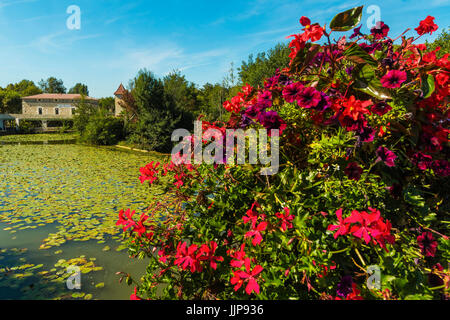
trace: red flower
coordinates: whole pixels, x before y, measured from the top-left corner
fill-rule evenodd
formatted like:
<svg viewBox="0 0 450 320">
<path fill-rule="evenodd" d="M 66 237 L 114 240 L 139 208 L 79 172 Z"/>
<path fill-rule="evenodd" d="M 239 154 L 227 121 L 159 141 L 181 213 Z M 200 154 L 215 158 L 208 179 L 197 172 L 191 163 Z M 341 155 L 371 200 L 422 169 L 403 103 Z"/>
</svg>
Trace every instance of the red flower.
<svg viewBox="0 0 450 320">
<path fill-rule="evenodd" d="M 283 90 L 283 96 L 286 102 L 291 103 L 292 103 L 300 98 L 300 95 L 302 91 L 303 87 L 304 86 L 300 83 L 298 82 L 287 85 Z"/>
<path fill-rule="evenodd" d="M 311 24 L 311 20 L 308 18 L 304 16 L 303 15 L 300 19 L 300 24 L 305 27 L 310 25 Z"/>
<path fill-rule="evenodd" d="M 406 72 L 397 70 L 392 70 L 380 79 L 381 82 L 384 88 L 400 88 L 402 84 L 403 83 L 407 80 L 407 76 Z"/>
<path fill-rule="evenodd" d="M 265 230 L 266 230 L 268 223 L 266 222 L 261 222 L 256 228 L 251 230 L 252 231 L 248 231 L 245 235 L 246 238 L 253 237 L 252 244 L 255 246 L 260 244 L 263 239 L 262 236 L 261 232 Z"/>
<path fill-rule="evenodd" d="M 244 250 L 245 248 L 245 244 L 242 244 L 240 249 L 241 250 L 233 254 L 232 257 L 234 260 L 231 261 L 230 264 L 232 267 L 239 268 L 243 266 L 244 264 L 246 256 L 246 254 Z"/>
<path fill-rule="evenodd" d="M 438 29 L 438 25 L 435 24 L 434 21 L 435 18 L 431 16 L 427 16 L 427 18 L 426 19 L 421 21 L 419 27 L 415 28 L 415 29 L 419 35 L 422 35 L 426 33 L 430 33 L 430 35 L 435 31 Z"/>
<path fill-rule="evenodd" d="M 371 105 L 372 105 L 372 101 L 370 100 L 365 101 L 361 101 L 357 99 L 353 96 L 346 100 L 341 100 L 342 106 L 343 107 L 344 107 L 343 115 L 346 116 L 350 117 L 355 121 L 357 121 L 362 115 L 366 114 L 370 114 L 370 111 L 366 108 Z"/>
<path fill-rule="evenodd" d="M 211 241 L 209 246 L 205 244 L 203 244 L 200 248 L 199 260 L 202 261 L 209 261 L 212 269 L 216 270 L 217 266 L 217 262 L 220 262 L 224 260 L 224 258 L 220 256 L 214 256 L 214 254 L 216 250 L 218 245 L 215 241 Z"/>
<path fill-rule="evenodd" d="M 418 236 L 417 240 L 420 248 L 421 248 L 422 254 L 426 256 L 427 257 L 434 257 L 435 255 L 436 249 L 438 245 L 437 241 L 434 240 L 432 233 L 428 231 L 429 232 L 423 232 L 422 235 Z"/>
<path fill-rule="evenodd" d="M 342 208 L 341 208 L 336 211 L 336 214 L 338 218 L 339 224 L 337 225 L 330 225 L 327 230 L 332 231 L 339 230 L 334 234 L 334 238 L 337 239 L 338 236 L 342 235 L 346 235 L 349 231 L 349 224 L 345 223 L 344 224 L 344 219 L 342 219 Z"/>
<path fill-rule="evenodd" d="M 281 229 L 282 231 L 286 231 L 288 229 L 293 228 L 293 224 L 290 222 L 295 219 L 293 215 L 290 215 L 290 209 L 286 207 L 287 208 L 284 208 L 285 213 L 284 214 L 280 213 L 276 213 L 276 217 L 280 219 L 281 219 Z"/>
<path fill-rule="evenodd" d="M 198 246 L 194 244 L 187 248 L 187 243 L 185 242 L 182 243 L 180 242 L 177 247 L 176 259 L 174 262 L 175 265 L 179 265 L 184 271 L 188 267 L 190 267 L 190 271 L 193 273 L 197 271 L 201 272 L 202 268 L 198 259 L 198 255 L 196 253 Z"/>
<path fill-rule="evenodd" d="M 135 286 L 134 291 L 135 292 L 131 295 L 130 296 L 130 300 L 142 300 L 141 298 L 137 296 L 137 289 Z"/>
<path fill-rule="evenodd" d="M 246 259 L 245 267 L 246 271 L 239 270 L 233 271 L 233 275 L 234 275 L 231 279 L 231 284 L 235 285 L 234 290 L 237 291 L 247 281 L 247 285 L 245 290 L 248 295 L 251 295 L 253 291 L 257 294 L 261 293 L 260 292 L 260 288 L 257 282 L 256 276 L 263 271 L 263 266 L 257 265 L 250 271 L 250 259 Z"/>
<path fill-rule="evenodd" d="M 380 116 L 382 116 L 392 110 L 392 107 L 385 102 L 380 102 L 376 104 L 371 108 L 371 112 L 376 114 Z"/>
<path fill-rule="evenodd" d="M 132 218 L 135 213 L 135 211 L 131 211 L 130 209 L 126 209 L 128 210 L 124 212 L 122 209 L 119 213 L 119 219 L 116 224 L 118 226 L 122 225 L 124 226 L 123 229 L 125 231 L 130 228 L 136 226 L 136 223 Z"/>
<path fill-rule="evenodd" d="M 154 183 L 158 178 L 156 175 L 158 174 L 158 170 L 155 170 L 159 167 L 160 163 L 159 162 L 154 165 L 154 161 L 151 162 L 145 166 L 146 167 L 140 168 L 141 175 L 139 178 L 141 182 L 142 183 L 143 183 L 148 180 L 150 184 Z"/>
</svg>

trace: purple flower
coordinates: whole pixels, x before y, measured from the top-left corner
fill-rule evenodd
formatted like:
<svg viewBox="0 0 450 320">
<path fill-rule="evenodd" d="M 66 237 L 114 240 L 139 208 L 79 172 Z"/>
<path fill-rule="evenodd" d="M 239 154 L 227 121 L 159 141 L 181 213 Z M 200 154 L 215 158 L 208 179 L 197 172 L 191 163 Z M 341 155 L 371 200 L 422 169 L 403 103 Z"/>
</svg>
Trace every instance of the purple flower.
<svg viewBox="0 0 450 320">
<path fill-rule="evenodd" d="M 389 167 L 394 167 L 395 165 L 395 160 L 397 157 L 393 152 L 384 147 L 379 147 L 376 152 L 376 154 L 378 157 L 376 161 L 377 162 L 382 161 Z"/>
<path fill-rule="evenodd" d="M 268 131 L 269 129 L 269 137 L 271 134 L 270 130 L 275 129 L 276 129 L 280 130 L 279 135 L 281 136 L 282 133 L 286 127 L 287 126 L 283 119 L 280 117 L 276 111 L 266 111 L 268 112 L 263 112 L 258 115 L 258 120 Z"/>
<path fill-rule="evenodd" d="M 374 141 L 375 135 L 375 130 L 368 126 L 366 126 L 362 128 L 358 133 L 361 140 L 361 142 L 370 142 Z"/>
<path fill-rule="evenodd" d="M 298 103 L 300 107 L 307 108 L 314 108 L 318 106 L 322 99 L 322 96 L 319 91 L 318 92 L 315 88 L 309 87 L 305 87 L 301 92 L 297 100 L 297 104 Z"/>
<path fill-rule="evenodd" d="M 362 36 L 361 32 L 360 31 L 362 27 L 362 25 L 358 27 L 353 30 L 353 34 L 351 35 L 349 39 L 352 39 L 358 36 Z"/>
<path fill-rule="evenodd" d="M 352 75 L 352 72 L 354 68 L 353 66 L 350 66 L 345 69 L 346 73 L 350 76 Z"/>
<path fill-rule="evenodd" d="M 264 87 L 267 89 L 271 89 L 275 88 L 278 84 L 280 79 L 280 75 L 276 75 L 271 78 L 266 79 L 265 84 L 264 82 Z"/>
<path fill-rule="evenodd" d="M 431 165 L 432 168 L 436 175 L 443 177 L 448 177 L 450 174 L 450 163 L 446 160 L 435 160 Z"/>
<path fill-rule="evenodd" d="M 267 91 L 269 90 L 262 92 L 258 97 L 257 101 L 258 103 L 259 104 L 265 108 L 270 108 L 272 105 L 272 95 L 271 91 Z"/>
<path fill-rule="evenodd" d="M 371 110 L 372 112 L 380 116 L 382 116 L 392 110 L 392 107 L 385 102 L 380 102 L 376 104 L 371 108 Z"/>
<path fill-rule="evenodd" d="M 321 112 L 322 112 L 331 107 L 331 102 L 329 96 L 322 92 L 320 92 L 321 98 L 320 102 L 318 104 L 315 109 Z"/>
<path fill-rule="evenodd" d="M 354 180 L 359 180 L 363 170 L 356 162 L 352 162 L 351 164 L 350 162 L 344 171 L 348 178 Z"/>
<path fill-rule="evenodd" d="M 380 21 L 376 23 L 376 26 L 371 29 L 371 34 L 378 40 L 386 37 L 387 36 L 390 29 L 388 25 L 381 21 Z"/>
<path fill-rule="evenodd" d="M 345 297 L 352 292 L 353 288 L 352 290 L 353 281 L 351 276 L 344 276 L 338 284 L 337 287 L 337 294 L 342 297 Z"/>
<path fill-rule="evenodd" d="M 423 152 L 419 152 L 415 154 L 414 154 L 411 159 L 411 162 L 415 165 L 421 170 L 426 170 L 431 167 L 432 159 L 432 157 L 428 155 L 421 153 Z"/>
<path fill-rule="evenodd" d="M 381 82 L 384 88 L 400 88 L 402 84 L 403 83 L 407 80 L 407 76 L 406 72 L 397 70 L 392 70 L 380 79 Z"/>
<path fill-rule="evenodd" d="M 292 103 L 298 99 L 299 98 L 303 88 L 303 86 L 301 83 L 297 82 L 295 83 L 293 83 L 286 86 L 283 91 L 283 96 L 286 102 L 291 103 Z"/>
<path fill-rule="evenodd" d="M 240 125 L 241 128 L 244 129 L 248 127 L 253 124 L 254 124 L 254 121 L 248 116 L 244 113 L 243 115 L 242 113 L 242 117 Z"/>
<path fill-rule="evenodd" d="M 260 113 L 265 111 L 266 107 L 265 105 L 258 103 L 255 104 L 250 106 L 241 113 L 249 118 L 256 119 Z"/>
</svg>

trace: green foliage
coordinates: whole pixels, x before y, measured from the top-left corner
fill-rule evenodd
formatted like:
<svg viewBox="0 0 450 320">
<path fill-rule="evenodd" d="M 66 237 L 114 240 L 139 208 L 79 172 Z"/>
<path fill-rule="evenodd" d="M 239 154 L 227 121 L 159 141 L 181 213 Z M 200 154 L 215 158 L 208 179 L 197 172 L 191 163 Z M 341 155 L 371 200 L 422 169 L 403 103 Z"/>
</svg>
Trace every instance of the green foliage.
<svg viewBox="0 0 450 320">
<path fill-rule="evenodd" d="M 71 94 L 80 94 L 85 96 L 89 96 L 89 93 L 88 86 L 81 83 L 77 83 L 75 86 L 70 89 L 68 93 Z"/>
<path fill-rule="evenodd" d="M 277 69 L 283 69 L 289 65 L 289 56 L 290 50 L 287 44 L 279 43 L 273 48 L 265 52 L 258 53 L 255 59 L 253 55 L 250 55 L 247 62 L 243 61 L 241 66 L 238 70 L 242 85 L 247 83 L 255 87 L 259 85 L 264 86 L 264 80 L 274 75 Z"/>
<path fill-rule="evenodd" d="M 443 29 L 441 33 L 437 38 L 436 40 L 431 43 L 426 42 L 427 46 L 430 51 L 434 50 L 438 47 L 442 48 L 436 54 L 438 58 L 441 58 L 446 54 L 450 53 L 450 28 L 446 28 L 448 29 Z"/>
<path fill-rule="evenodd" d="M 114 97 L 103 97 L 105 98 L 100 98 L 98 102 L 99 102 L 99 106 L 101 109 L 108 110 L 110 113 L 114 113 L 115 109 L 115 101 Z"/>
<path fill-rule="evenodd" d="M 49 77 L 49 78 L 45 80 L 43 79 L 39 82 L 39 86 L 41 90 L 45 93 L 57 93 L 62 94 L 66 93 L 66 88 L 65 88 L 62 80 L 54 77 Z"/>
<path fill-rule="evenodd" d="M 116 144 L 123 138 L 124 132 L 123 124 L 123 120 L 115 117 L 109 116 L 105 112 L 99 111 L 94 116 L 90 118 L 80 139 L 83 142 L 96 145 L 112 145 Z"/>
</svg>

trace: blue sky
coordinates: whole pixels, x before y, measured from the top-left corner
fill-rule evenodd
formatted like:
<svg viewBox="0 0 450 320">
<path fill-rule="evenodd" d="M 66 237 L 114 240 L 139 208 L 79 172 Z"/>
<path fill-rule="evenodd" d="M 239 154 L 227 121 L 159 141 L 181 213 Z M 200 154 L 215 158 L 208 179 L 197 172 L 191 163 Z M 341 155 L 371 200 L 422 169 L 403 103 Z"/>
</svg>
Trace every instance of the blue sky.
<svg viewBox="0 0 450 320">
<path fill-rule="evenodd" d="M 287 41 L 284 37 L 300 31 L 299 18 L 303 15 L 310 17 L 313 22 L 329 23 L 335 14 L 358 5 L 365 5 L 362 31 L 367 32 L 367 19 L 372 15 L 365 10 L 371 5 L 379 6 L 382 20 L 391 27 L 390 37 L 396 37 L 408 27 L 414 28 L 428 15 L 434 16 L 441 29 L 450 26 L 450 0 L 422 0 L 418 1 L 394 0 L 384 1 L 262 0 L 236 1 L 199 0 L 131 1 L 112 0 L 0 0 L 0 87 L 26 78 L 35 81 L 52 76 L 62 79 L 68 89 L 78 82 L 87 83 L 92 97 L 111 96 L 121 82 L 127 84 L 140 68 L 146 68 L 162 76 L 175 69 L 180 70 L 190 80 L 201 86 L 207 82 L 220 82 L 229 69 L 232 61 L 237 68 L 242 60 L 246 60 L 249 54 L 267 50 L 279 42 Z M 81 8 L 81 30 L 69 30 L 65 24 L 70 15 L 66 11 L 71 4 Z M 437 33 L 427 38 L 433 40 Z M 413 29 L 409 34 L 415 34 Z"/>
</svg>

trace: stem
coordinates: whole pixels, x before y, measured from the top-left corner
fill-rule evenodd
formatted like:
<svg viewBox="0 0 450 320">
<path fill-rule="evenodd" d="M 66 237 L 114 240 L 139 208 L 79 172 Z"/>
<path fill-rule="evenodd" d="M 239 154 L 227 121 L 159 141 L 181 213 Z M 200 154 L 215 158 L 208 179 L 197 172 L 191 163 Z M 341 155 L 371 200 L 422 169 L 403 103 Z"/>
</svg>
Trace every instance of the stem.
<svg viewBox="0 0 450 320">
<path fill-rule="evenodd" d="M 362 263 L 365 268 L 366 264 L 361 255 L 358 249 L 356 248 L 355 247 L 355 251 L 358 256 L 358 257 Z"/>
</svg>

